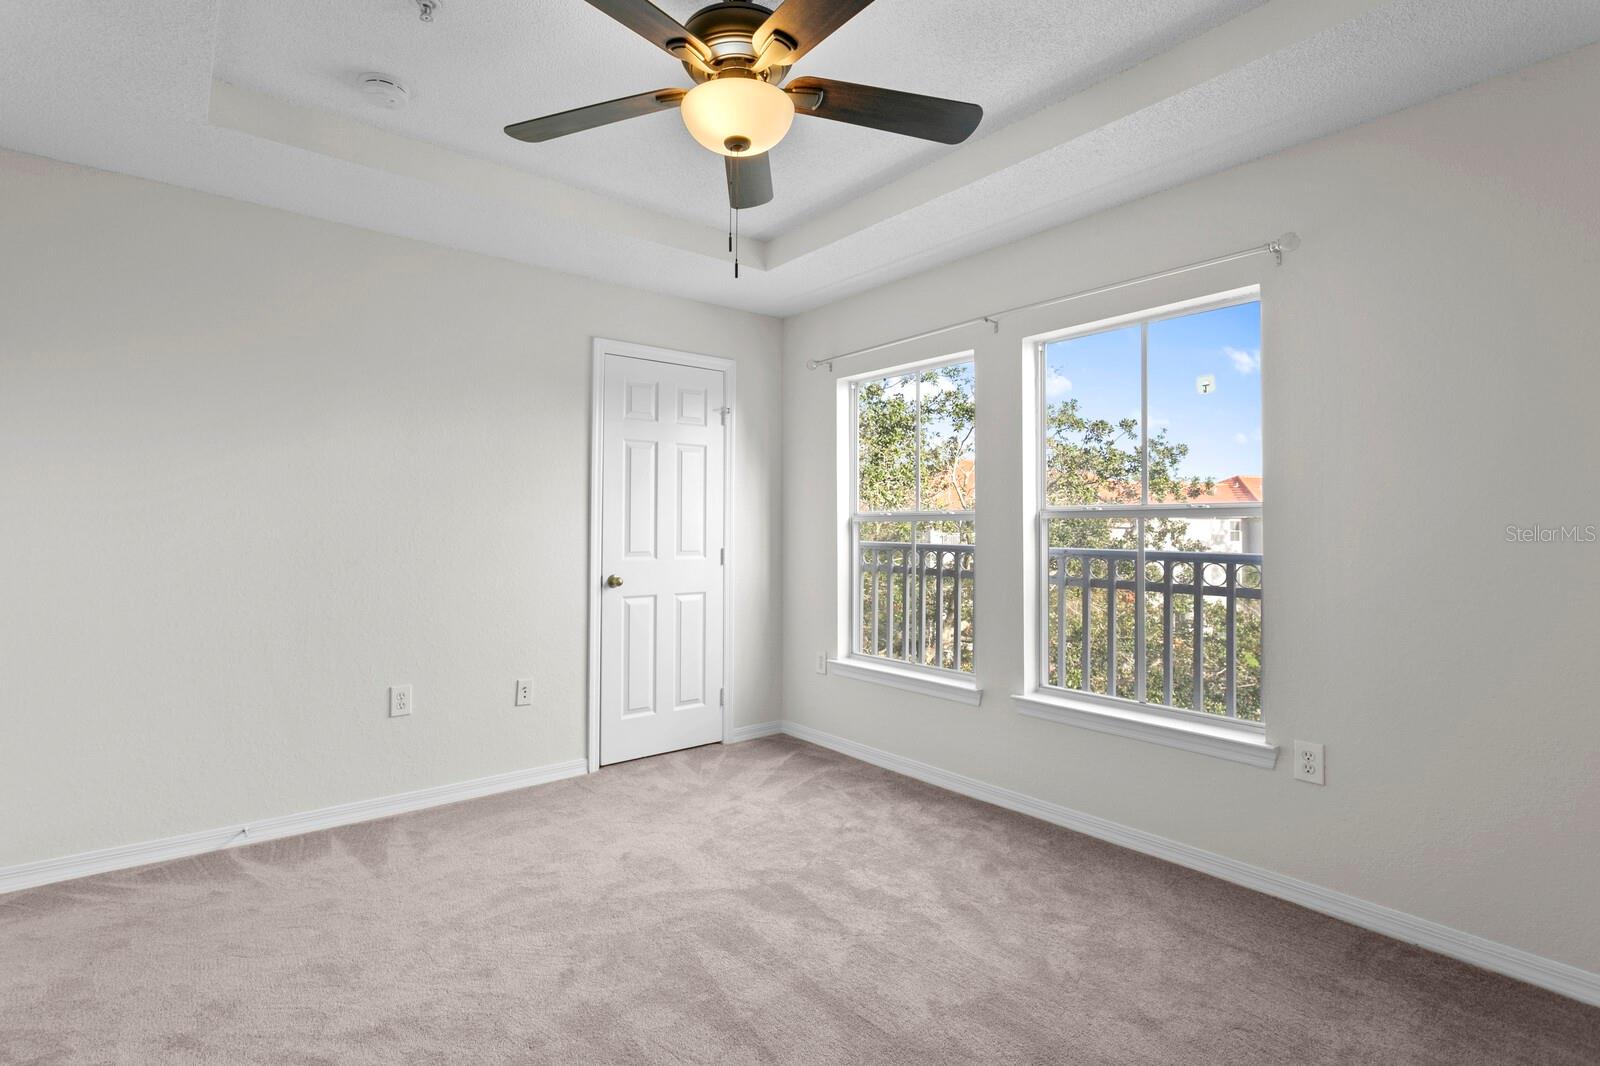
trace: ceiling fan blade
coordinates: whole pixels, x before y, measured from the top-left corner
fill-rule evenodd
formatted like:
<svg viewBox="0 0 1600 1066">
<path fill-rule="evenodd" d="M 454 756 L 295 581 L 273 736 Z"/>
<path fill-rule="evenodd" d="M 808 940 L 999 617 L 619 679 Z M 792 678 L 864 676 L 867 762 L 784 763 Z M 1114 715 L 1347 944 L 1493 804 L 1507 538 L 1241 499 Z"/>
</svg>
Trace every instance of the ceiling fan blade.
<svg viewBox="0 0 1600 1066">
<path fill-rule="evenodd" d="M 870 4 L 873 0 L 784 0 L 759 28 L 753 38 L 753 47 L 762 59 L 757 65 L 758 70 L 773 65 L 791 65 Z M 768 49 L 776 35 L 783 47 Z"/>
<path fill-rule="evenodd" d="M 799 78 L 783 88 L 795 98 L 796 114 L 814 116 L 949 144 L 961 143 L 971 135 L 982 119 L 982 108 L 975 104 L 820 78 Z"/>
<path fill-rule="evenodd" d="M 538 143 L 623 120 L 678 107 L 686 93 L 684 89 L 668 88 L 578 108 L 505 126 L 505 132 L 513 138 L 531 143 Z"/>
<path fill-rule="evenodd" d="M 769 153 L 743 157 L 724 157 L 731 206 L 736 209 L 753 208 L 770 202 L 774 196 Z"/>
<path fill-rule="evenodd" d="M 712 56 L 712 50 L 675 20 L 647 0 L 586 0 L 590 5 L 606 14 L 680 60 L 698 61 L 698 65 L 709 71 L 708 63 Z"/>
</svg>

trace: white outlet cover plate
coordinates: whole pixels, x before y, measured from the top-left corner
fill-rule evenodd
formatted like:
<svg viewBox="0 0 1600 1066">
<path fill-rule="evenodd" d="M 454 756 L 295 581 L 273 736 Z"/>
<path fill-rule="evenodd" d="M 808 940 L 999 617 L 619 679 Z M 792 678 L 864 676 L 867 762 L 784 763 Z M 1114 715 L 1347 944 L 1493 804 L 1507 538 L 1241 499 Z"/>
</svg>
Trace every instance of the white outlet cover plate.
<svg viewBox="0 0 1600 1066">
<path fill-rule="evenodd" d="M 532 679 L 519 679 L 516 683 L 515 706 L 526 706 L 531 705 Z"/>
<path fill-rule="evenodd" d="M 389 717 L 395 717 L 410 716 L 412 708 L 412 685 L 399 685 L 389 687 Z"/>
<path fill-rule="evenodd" d="M 1325 770 L 1324 748 L 1322 744 L 1299 741 L 1295 741 L 1294 746 L 1293 772 L 1296 779 L 1307 783 L 1319 785 L 1324 784 Z"/>
</svg>

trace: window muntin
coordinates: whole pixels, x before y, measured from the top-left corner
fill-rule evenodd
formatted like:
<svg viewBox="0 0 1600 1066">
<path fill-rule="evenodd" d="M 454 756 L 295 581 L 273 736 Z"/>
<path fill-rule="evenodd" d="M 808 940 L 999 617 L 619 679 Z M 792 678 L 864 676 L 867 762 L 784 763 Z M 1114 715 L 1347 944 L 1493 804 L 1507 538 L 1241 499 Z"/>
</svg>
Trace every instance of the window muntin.
<svg viewBox="0 0 1600 1066">
<path fill-rule="evenodd" d="M 965 359 L 851 383 L 853 510 L 850 519 L 852 620 L 849 646 L 851 654 L 913 667 L 971 674 L 975 655 L 975 544 L 973 514 L 976 501 L 975 377 L 973 361 Z"/>
<path fill-rule="evenodd" d="M 1259 724 L 1261 716 L 1262 491 L 1259 299 L 1253 296 L 1186 313 L 1147 318 L 1040 344 L 1040 548 L 1043 585 L 1039 685 L 1097 699 L 1132 702 L 1152 711 Z"/>
</svg>

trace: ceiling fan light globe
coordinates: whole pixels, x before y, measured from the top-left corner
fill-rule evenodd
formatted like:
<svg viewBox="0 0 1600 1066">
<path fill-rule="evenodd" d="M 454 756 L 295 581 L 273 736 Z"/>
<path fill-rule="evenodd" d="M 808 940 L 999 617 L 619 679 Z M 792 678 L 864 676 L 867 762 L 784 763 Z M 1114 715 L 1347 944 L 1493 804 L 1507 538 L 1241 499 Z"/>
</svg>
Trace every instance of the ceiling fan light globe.
<svg viewBox="0 0 1600 1066">
<path fill-rule="evenodd" d="M 757 155 L 767 152 L 787 135 L 795 115 L 794 103 L 788 94 L 766 82 L 752 77 L 726 77 L 703 82 L 691 89 L 682 101 L 681 112 L 686 128 L 699 144 L 711 151 L 724 156 Z"/>
</svg>

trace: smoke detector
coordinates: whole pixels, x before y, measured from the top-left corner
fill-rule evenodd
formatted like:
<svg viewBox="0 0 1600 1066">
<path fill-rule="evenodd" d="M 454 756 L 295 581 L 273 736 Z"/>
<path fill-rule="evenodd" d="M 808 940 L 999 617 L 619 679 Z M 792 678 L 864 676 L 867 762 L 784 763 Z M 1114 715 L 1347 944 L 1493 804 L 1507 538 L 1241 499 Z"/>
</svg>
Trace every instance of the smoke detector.
<svg viewBox="0 0 1600 1066">
<path fill-rule="evenodd" d="M 358 81 L 361 91 L 368 96 L 372 103 L 390 110 L 397 110 L 406 106 L 410 94 L 407 88 L 397 79 L 389 75 L 375 72 L 368 72 L 360 75 Z"/>
</svg>

